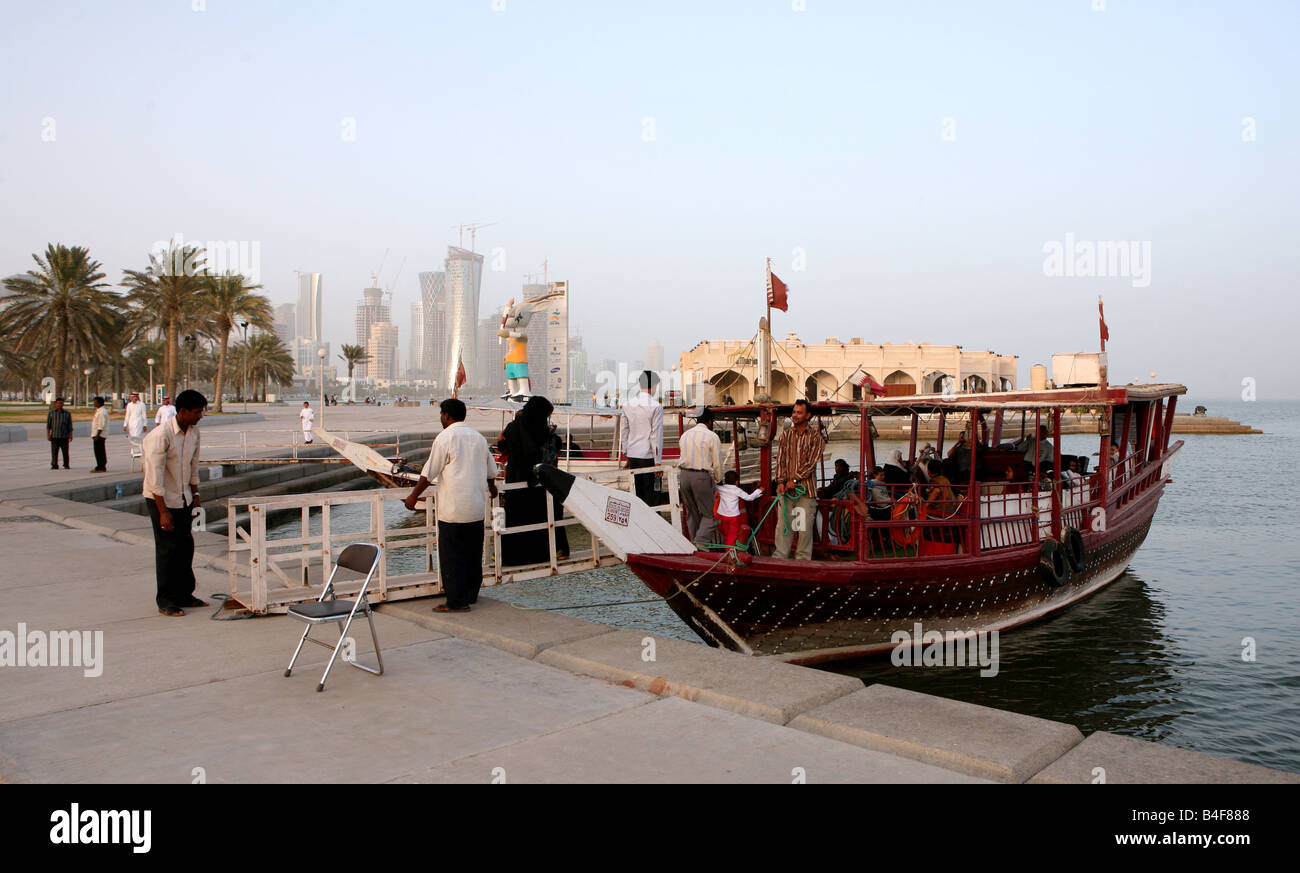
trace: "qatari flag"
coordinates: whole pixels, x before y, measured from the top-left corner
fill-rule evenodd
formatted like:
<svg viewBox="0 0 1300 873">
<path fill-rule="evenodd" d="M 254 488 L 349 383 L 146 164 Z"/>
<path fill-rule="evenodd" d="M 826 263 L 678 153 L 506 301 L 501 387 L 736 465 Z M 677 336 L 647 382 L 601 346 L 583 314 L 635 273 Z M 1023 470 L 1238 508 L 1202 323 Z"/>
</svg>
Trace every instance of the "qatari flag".
<svg viewBox="0 0 1300 873">
<path fill-rule="evenodd" d="M 769 273 L 768 294 L 767 303 L 771 307 L 788 313 L 788 308 L 787 295 L 788 289 L 785 283 L 780 280 L 774 273 Z"/>
<path fill-rule="evenodd" d="M 887 393 L 887 389 L 868 374 L 864 372 L 862 379 L 858 382 L 859 386 L 867 388 L 873 396 L 885 396 Z"/>
</svg>

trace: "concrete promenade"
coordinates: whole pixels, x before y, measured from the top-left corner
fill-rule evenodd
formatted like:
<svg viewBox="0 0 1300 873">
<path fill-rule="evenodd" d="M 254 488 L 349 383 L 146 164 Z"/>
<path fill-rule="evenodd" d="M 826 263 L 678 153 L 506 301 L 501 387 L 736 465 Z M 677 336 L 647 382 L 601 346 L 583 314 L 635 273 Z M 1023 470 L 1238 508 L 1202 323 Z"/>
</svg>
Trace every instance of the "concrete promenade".
<svg viewBox="0 0 1300 873">
<path fill-rule="evenodd" d="M 763 661 L 686 642 L 511 606 L 490 598 L 509 594 L 489 588 L 471 613 L 436 616 L 428 599 L 385 604 L 375 618 L 387 672 L 379 678 L 337 663 L 324 693 L 314 692 L 329 651 L 308 646 L 290 679 L 282 674 L 303 625 L 283 616 L 211 622 L 212 605 L 169 620 L 155 611 L 152 540 L 148 520 L 51 496 L 68 487 L 125 475 L 121 455 L 110 454 L 110 475 L 90 476 L 88 440 L 80 446 L 87 459 L 73 471 L 50 471 L 45 442 L 0 444 L 0 632 L 102 631 L 102 654 L 97 666 L 0 666 L 0 782 L 321 782 L 309 761 L 324 754 L 335 767 L 330 781 L 395 782 L 1091 782 L 1101 766 L 1108 782 L 1300 782 L 1299 776 L 1105 733 L 1084 737 L 1073 726 L 910 692 L 808 668 Z M 199 597 L 226 590 L 223 545 L 203 541 L 200 534 Z M 428 430 L 430 409 L 381 409 L 361 409 L 369 426 Z M 352 627 L 361 661 L 372 658 L 365 624 Z M 291 410 L 269 410 L 267 425 L 282 428 Z"/>
</svg>

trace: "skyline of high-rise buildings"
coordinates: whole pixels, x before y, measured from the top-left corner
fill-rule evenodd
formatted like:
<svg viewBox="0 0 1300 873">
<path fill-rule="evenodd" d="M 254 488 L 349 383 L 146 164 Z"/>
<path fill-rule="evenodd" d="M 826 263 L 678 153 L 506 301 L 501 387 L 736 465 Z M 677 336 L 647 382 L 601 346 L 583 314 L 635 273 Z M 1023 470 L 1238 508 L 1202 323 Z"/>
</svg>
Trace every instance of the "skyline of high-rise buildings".
<svg viewBox="0 0 1300 873">
<path fill-rule="evenodd" d="M 353 315 L 356 344 L 365 349 L 370 360 L 353 368 L 358 382 L 380 383 L 403 382 L 432 384 L 439 391 L 450 389 L 459 363 L 464 363 L 469 391 L 504 392 L 504 342 L 497 336 L 504 300 L 487 316 L 479 316 L 485 255 L 449 244 L 442 271 L 418 272 L 419 298 L 411 303 L 409 322 L 394 316 L 392 293 L 373 286 L 364 288 Z M 558 403 L 571 402 L 575 394 L 590 390 L 593 378 L 582 337 L 570 337 L 567 281 L 537 282 L 533 280 L 521 283 L 521 294 L 516 299 L 561 294 L 535 313 L 528 326 L 531 390 Z M 297 302 L 275 305 L 275 331 L 293 355 L 298 382 L 318 379 L 318 349 L 330 347 L 323 339 L 323 275 L 318 272 L 299 272 Z"/>
</svg>

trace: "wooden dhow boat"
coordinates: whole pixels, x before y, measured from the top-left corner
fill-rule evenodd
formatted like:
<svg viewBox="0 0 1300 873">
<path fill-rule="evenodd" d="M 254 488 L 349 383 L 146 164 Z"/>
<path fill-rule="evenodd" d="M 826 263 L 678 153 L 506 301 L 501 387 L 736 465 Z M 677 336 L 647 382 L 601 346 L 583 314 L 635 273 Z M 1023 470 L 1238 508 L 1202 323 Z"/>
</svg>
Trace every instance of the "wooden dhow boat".
<svg viewBox="0 0 1300 873">
<path fill-rule="evenodd" d="M 544 484 L 704 641 L 713 646 L 804 664 L 890 652 L 897 632 L 916 628 L 961 636 L 1016 627 L 1062 610 L 1098 591 L 1120 575 L 1145 539 L 1182 442 L 1169 443 L 1176 401 L 1187 389 L 1175 384 L 1114 387 L 1103 384 L 1089 387 L 979 394 L 888 397 L 853 403 L 810 403 L 811 426 L 822 427 L 836 419 L 857 420 L 858 471 L 877 466 L 872 420 L 897 415 L 911 420 L 908 466 L 918 463 L 917 434 L 923 417 L 938 422 L 937 454 L 949 475 L 951 493 L 936 501 L 933 486 L 904 483 L 890 486 L 885 501 L 860 481 L 846 494 L 816 500 L 813 560 L 783 559 L 770 554 L 779 512 L 770 510 L 775 499 L 768 495 L 748 504 L 748 550 L 702 550 L 632 495 L 550 468 L 538 469 Z M 742 487 L 773 495 L 774 435 L 793 409 L 791 404 L 710 407 L 720 421 L 756 423 L 762 451 L 757 478 L 742 477 Z M 1062 417 L 1090 422 L 1099 440 L 1097 455 L 1062 455 Z M 953 451 L 944 440 L 961 429 L 969 435 Z"/>
</svg>

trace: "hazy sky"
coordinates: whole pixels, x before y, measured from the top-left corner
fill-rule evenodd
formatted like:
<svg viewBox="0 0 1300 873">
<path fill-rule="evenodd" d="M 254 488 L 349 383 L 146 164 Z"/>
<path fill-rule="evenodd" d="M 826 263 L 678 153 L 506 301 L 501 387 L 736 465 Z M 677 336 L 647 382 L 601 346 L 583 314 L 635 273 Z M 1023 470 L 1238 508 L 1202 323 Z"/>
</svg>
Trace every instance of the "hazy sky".
<svg viewBox="0 0 1300 873">
<path fill-rule="evenodd" d="M 1296 396 L 1297 177 L 1300 8 L 1296 3 L 1051 0 L 1016 2 L 524 2 L 234 2 L 230 0 L 3 3 L 0 106 L 0 274 L 24 270 L 49 241 L 88 246 L 116 283 L 124 268 L 142 268 L 153 242 L 171 237 L 258 241 L 262 282 L 275 303 L 295 300 L 295 268 L 323 273 L 328 341 L 354 342 L 353 307 L 388 247 L 384 285 L 407 257 L 393 300 L 406 361 L 410 304 L 418 295 L 417 271 L 439 269 L 458 222 L 498 222 L 478 233 L 478 251 L 504 250 L 505 270 L 484 272 L 483 313 L 505 301 L 548 258 L 551 278 L 570 280 L 572 324 L 592 358 L 641 359 L 651 337 L 663 342 L 669 360 L 702 338 L 748 339 L 764 309 L 763 257 L 791 287 L 790 314 L 775 313 L 774 331 L 818 343 L 828 336 L 951 344 L 1021 355 L 1021 379 L 1053 352 L 1097 348 L 1096 295 L 1105 295 L 1114 382 L 1157 372 L 1203 396 L 1237 396 L 1243 377 L 1257 378 L 1259 400 Z M 1151 254 L 1126 276 L 1047 276 L 1045 244 L 1131 241 Z"/>
</svg>

